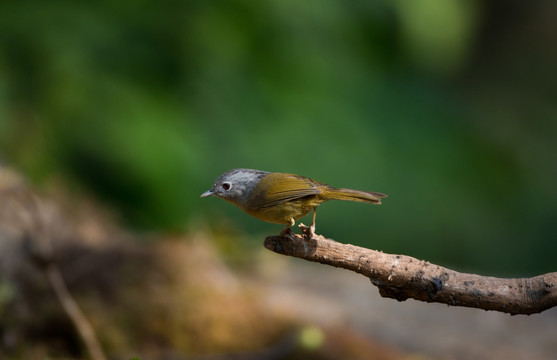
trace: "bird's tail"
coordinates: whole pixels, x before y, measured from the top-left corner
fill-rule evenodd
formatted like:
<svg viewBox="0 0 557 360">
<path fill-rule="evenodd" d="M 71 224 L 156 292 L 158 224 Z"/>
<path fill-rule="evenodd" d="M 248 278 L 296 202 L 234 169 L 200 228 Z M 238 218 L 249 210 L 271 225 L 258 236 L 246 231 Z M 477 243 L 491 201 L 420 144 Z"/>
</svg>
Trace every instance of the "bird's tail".
<svg viewBox="0 0 557 360">
<path fill-rule="evenodd" d="M 387 197 L 387 195 L 382 193 L 376 192 L 372 192 L 356 190 L 340 188 L 328 188 L 324 195 L 328 199 L 333 199 L 351 201 L 368 203 L 375 204 L 381 204 L 381 199 Z"/>
</svg>

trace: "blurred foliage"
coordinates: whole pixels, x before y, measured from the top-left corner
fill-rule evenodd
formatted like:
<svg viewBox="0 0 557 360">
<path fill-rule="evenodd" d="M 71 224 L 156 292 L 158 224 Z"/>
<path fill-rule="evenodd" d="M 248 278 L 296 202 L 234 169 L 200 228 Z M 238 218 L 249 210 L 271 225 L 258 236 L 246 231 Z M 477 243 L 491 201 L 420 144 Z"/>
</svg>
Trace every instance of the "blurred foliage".
<svg viewBox="0 0 557 360">
<path fill-rule="evenodd" d="M 237 166 L 300 173 L 337 186 L 381 191 L 391 195 L 380 208 L 350 203 L 325 204 L 319 209 L 318 232 L 337 240 L 407 254 L 471 270 L 522 276 L 554 269 L 557 204 L 557 105 L 553 99 L 557 73 L 557 54 L 553 24 L 557 7 L 553 2 L 522 2 L 445 0 L 305 1 L 169 1 L 77 2 L 57 1 L 5 1 L 0 4 L 0 157 L 21 167 L 37 183 L 61 176 L 78 189 L 94 192 L 117 207 L 130 224 L 143 229 L 183 229 L 186 223 L 205 218 L 216 226 L 226 217 L 245 232 L 270 233 L 279 231 L 281 226 L 262 223 L 215 199 L 200 201 L 199 196 L 220 173 Z"/>
</svg>

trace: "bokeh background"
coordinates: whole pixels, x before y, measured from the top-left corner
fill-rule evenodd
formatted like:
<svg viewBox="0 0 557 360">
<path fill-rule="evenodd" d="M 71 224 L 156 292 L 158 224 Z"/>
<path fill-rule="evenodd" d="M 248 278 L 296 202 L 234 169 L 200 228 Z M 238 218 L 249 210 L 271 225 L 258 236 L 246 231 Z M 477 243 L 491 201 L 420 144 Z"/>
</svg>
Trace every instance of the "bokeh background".
<svg viewBox="0 0 557 360">
<path fill-rule="evenodd" d="M 135 233 L 184 233 L 193 230 L 233 235 L 245 248 L 258 248 L 266 235 L 278 233 L 282 225 L 262 223 L 221 200 L 198 198 L 223 171 L 239 167 L 298 173 L 336 186 L 384 192 L 390 195 L 380 207 L 330 201 L 318 210 L 317 232 L 338 241 L 409 255 L 460 270 L 503 276 L 527 276 L 555 270 L 557 218 L 557 59 L 556 2 L 547 1 L 380 0 L 352 1 L 119 1 L 75 2 L 57 1 L 3 1 L 0 5 L 0 155 L 2 162 L 18 169 L 40 190 L 61 179 L 69 194 L 89 194 L 121 218 L 121 224 Z M 226 243 L 219 254 L 230 257 L 235 244 Z"/>
</svg>

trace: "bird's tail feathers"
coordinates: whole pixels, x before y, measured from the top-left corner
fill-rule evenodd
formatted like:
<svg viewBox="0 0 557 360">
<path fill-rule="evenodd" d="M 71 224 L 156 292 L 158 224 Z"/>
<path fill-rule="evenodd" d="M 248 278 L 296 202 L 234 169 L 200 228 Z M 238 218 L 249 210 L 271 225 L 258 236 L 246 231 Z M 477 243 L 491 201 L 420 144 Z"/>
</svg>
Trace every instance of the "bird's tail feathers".
<svg viewBox="0 0 557 360">
<path fill-rule="evenodd" d="M 350 201 L 361 202 L 375 204 L 381 204 L 381 199 L 387 197 L 387 195 L 382 193 L 376 192 L 372 192 L 356 190 L 339 188 L 332 188 L 327 190 L 326 195 L 327 199 L 332 199 Z"/>
</svg>

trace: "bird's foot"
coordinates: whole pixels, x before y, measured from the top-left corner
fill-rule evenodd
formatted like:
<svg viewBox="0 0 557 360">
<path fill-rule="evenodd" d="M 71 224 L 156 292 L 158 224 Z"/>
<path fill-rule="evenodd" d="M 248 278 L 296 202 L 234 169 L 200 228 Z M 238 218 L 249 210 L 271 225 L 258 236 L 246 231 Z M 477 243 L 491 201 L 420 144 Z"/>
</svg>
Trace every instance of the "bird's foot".
<svg viewBox="0 0 557 360">
<path fill-rule="evenodd" d="M 294 234 L 291 228 L 289 227 L 287 228 L 286 228 L 281 231 L 279 236 L 288 238 L 293 241 L 294 239 Z"/>
<path fill-rule="evenodd" d="M 306 240 L 308 240 L 312 239 L 315 234 L 315 225 L 307 226 L 302 223 L 301 222 L 298 226 L 302 231 L 303 235 Z"/>
</svg>

